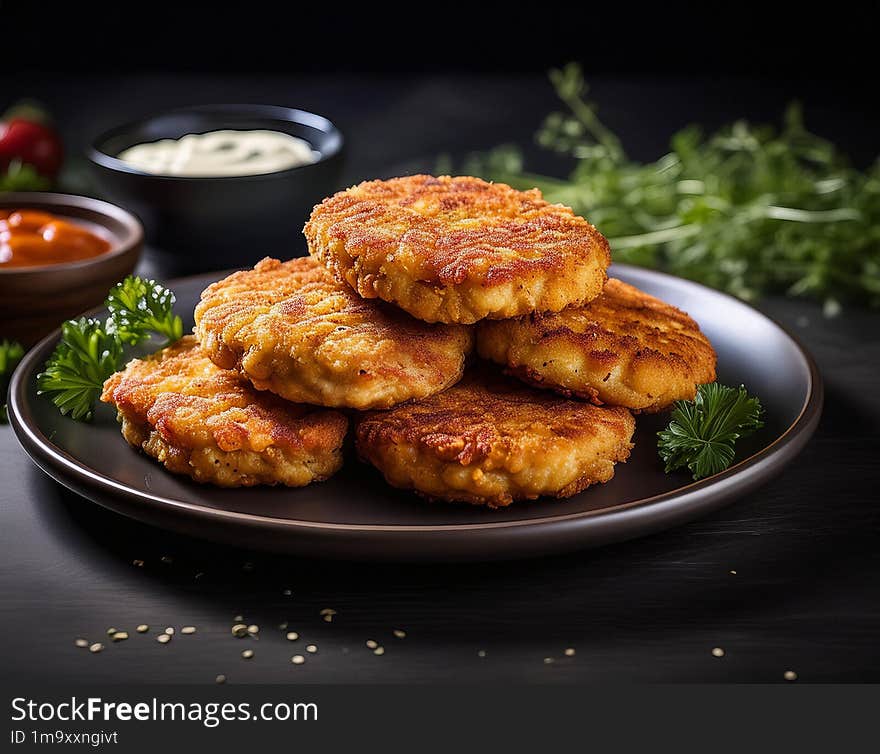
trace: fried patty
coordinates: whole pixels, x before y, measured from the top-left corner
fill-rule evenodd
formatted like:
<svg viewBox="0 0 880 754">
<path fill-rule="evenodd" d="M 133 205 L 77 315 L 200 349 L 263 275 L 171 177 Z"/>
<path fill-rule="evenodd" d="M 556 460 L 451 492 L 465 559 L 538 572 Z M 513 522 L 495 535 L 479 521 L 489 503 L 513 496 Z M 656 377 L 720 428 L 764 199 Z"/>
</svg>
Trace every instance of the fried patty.
<svg viewBox="0 0 880 754">
<path fill-rule="evenodd" d="M 513 500 L 532 499 L 546 495 L 562 498 L 572 496 L 592 484 L 612 479 L 615 463 L 628 459 L 635 424 L 633 416 L 625 408 L 604 408 L 534 390 L 503 376 L 477 372 L 442 394 L 386 411 L 366 413 L 357 423 L 356 433 L 358 454 L 378 468 L 391 486 L 416 490 L 426 497 L 496 507 L 508 506 Z"/>
<path fill-rule="evenodd" d="M 589 223 L 562 205 L 548 204 L 537 189 L 522 192 L 503 184 L 488 183 L 478 178 L 417 176 L 365 182 L 333 196 L 316 206 L 304 230 L 311 253 L 364 298 L 381 298 L 428 322 L 471 323 L 485 318 L 502 319 L 536 311 L 558 311 L 569 305 L 587 302 L 600 294 L 610 260 L 608 241 Z"/>
<path fill-rule="evenodd" d="M 428 325 L 383 302 L 363 300 L 345 284 L 338 282 L 324 266 L 310 257 L 283 262 L 265 258 L 252 270 L 238 272 L 206 288 L 195 311 L 196 331 L 203 348 L 219 367 L 239 370 L 257 389 L 270 391 L 292 401 L 355 409 L 384 408 L 439 392 L 460 380 L 466 356 L 473 347 L 473 332 L 460 325 Z"/>
<path fill-rule="evenodd" d="M 348 420 L 339 412 L 288 403 L 270 394 L 258 392 L 236 373 L 217 368 L 190 335 L 144 360 L 134 360 L 106 381 L 101 400 L 116 406 L 125 440 L 158 460 L 170 471 L 192 477 L 196 481 L 226 487 L 280 484 L 297 488 L 333 475 L 342 465 L 342 447 Z"/>
<path fill-rule="evenodd" d="M 715 381 L 716 352 L 695 321 L 682 311 L 619 280 L 609 279 L 600 297 L 583 306 L 569 308 L 556 314 L 532 315 L 505 321 L 480 323 L 477 337 L 479 355 L 508 367 L 508 372 L 535 386 L 553 389 L 566 396 L 578 396 L 599 404 L 622 406 L 638 411 L 655 412 L 664 409 L 677 399 L 692 399 L 699 384 Z"/>
</svg>

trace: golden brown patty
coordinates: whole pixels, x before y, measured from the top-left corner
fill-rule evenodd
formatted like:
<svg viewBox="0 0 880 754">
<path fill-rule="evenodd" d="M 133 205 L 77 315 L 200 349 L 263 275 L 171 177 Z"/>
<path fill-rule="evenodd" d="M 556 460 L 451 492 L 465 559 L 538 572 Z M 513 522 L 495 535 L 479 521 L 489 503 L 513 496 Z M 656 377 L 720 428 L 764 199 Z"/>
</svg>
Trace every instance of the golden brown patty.
<svg viewBox="0 0 880 754">
<path fill-rule="evenodd" d="M 609 279 L 601 296 L 585 306 L 569 308 L 556 314 L 526 316 L 513 320 L 481 323 L 478 329 L 478 351 L 480 355 L 506 366 L 509 372 L 534 385 L 553 389 L 567 396 L 579 396 L 600 404 L 604 403 L 649 412 L 661 410 L 677 399 L 693 399 L 698 384 L 715 381 L 716 353 L 694 320 L 682 311 L 616 279 Z"/>
<path fill-rule="evenodd" d="M 339 412 L 288 403 L 272 395 L 255 391 L 240 375 L 217 368 L 190 335 L 144 360 L 134 360 L 106 381 L 101 400 L 116 405 L 126 441 L 163 463 L 172 472 L 188 475 L 197 481 L 227 487 L 278 484 L 296 487 L 329 477 L 342 466 L 342 447 L 348 420 Z"/>
<path fill-rule="evenodd" d="M 208 287 L 195 311 L 196 331 L 203 348 L 219 367 L 240 370 L 259 390 L 268 390 L 292 401 L 360 409 L 386 408 L 413 398 L 421 398 L 445 389 L 460 379 L 466 357 L 473 345 L 473 332 L 462 326 L 428 325 L 382 302 L 365 301 L 312 258 L 299 258 L 285 263 L 265 258 L 252 270 L 238 272 Z"/>
<path fill-rule="evenodd" d="M 468 376 L 453 388 L 422 401 L 364 415 L 357 424 L 357 446 L 360 456 L 377 467 L 392 486 L 416 490 L 427 497 L 500 507 L 519 499 L 531 499 L 544 495 L 568 497 L 597 482 L 607 482 L 614 475 L 614 464 L 628 459 L 635 424 L 632 415 L 624 408 L 603 408 L 537 391 L 500 376 L 479 373 Z"/>
<path fill-rule="evenodd" d="M 504 184 L 490 184 L 478 178 L 419 175 L 383 181 L 369 181 L 332 196 L 316 207 L 304 229 L 311 253 L 364 297 L 391 301 L 417 318 L 430 322 L 471 323 L 484 318 L 507 318 L 535 311 L 557 311 L 569 305 L 589 301 L 600 293 L 610 259 L 607 240 L 589 223 L 566 207 L 547 203 L 538 190 L 518 191 Z"/>
</svg>

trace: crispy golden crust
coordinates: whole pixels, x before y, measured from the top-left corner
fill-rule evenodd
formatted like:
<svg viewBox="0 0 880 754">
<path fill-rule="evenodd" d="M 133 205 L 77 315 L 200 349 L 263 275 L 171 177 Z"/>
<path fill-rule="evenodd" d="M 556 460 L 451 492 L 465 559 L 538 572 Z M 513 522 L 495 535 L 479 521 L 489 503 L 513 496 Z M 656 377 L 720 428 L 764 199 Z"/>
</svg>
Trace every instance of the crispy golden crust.
<svg viewBox="0 0 880 754">
<path fill-rule="evenodd" d="M 682 311 L 616 279 L 609 279 L 601 296 L 583 307 L 572 307 L 555 314 L 527 316 L 513 320 L 481 323 L 478 329 L 478 351 L 481 356 L 506 366 L 509 372 L 535 386 L 553 389 L 565 395 L 585 398 L 596 403 L 623 406 L 637 411 L 654 412 L 664 409 L 677 399 L 693 399 L 698 384 L 715 381 L 716 353 L 695 321 Z"/>
<path fill-rule="evenodd" d="M 460 325 L 428 325 L 382 302 L 365 301 L 311 257 L 282 262 L 265 258 L 252 270 L 238 272 L 206 288 L 195 311 L 196 331 L 203 348 L 219 367 L 240 370 L 258 389 L 271 391 L 292 401 L 355 409 L 386 408 L 410 399 L 424 397 L 443 390 L 461 378 L 466 356 L 473 347 L 473 332 Z"/>
<path fill-rule="evenodd" d="M 557 311 L 569 305 L 589 301 L 600 293 L 611 256 L 606 239 L 589 223 L 566 207 L 547 203 L 537 189 L 524 192 L 471 177 L 438 177 L 419 175 L 382 181 L 367 181 L 324 200 L 314 210 L 304 230 L 312 254 L 365 298 L 380 298 L 396 304 L 414 316 L 427 322 L 471 323 L 484 318 L 500 319 L 537 311 Z"/>
<path fill-rule="evenodd" d="M 162 462 L 171 472 L 189 475 L 197 481 L 227 487 L 278 484 L 296 487 L 329 477 L 342 466 L 342 447 L 348 420 L 338 412 L 288 403 L 269 394 L 257 392 L 238 374 L 216 368 L 191 335 L 143 360 L 134 360 L 107 380 L 100 400 L 116 405 L 127 441 Z"/>
<path fill-rule="evenodd" d="M 443 393 L 383 412 L 368 412 L 356 424 L 357 449 L 361 457 L 377 467 L 392 486 L 416 490 L 427 497 L 498 507 L 509 505 L 515 499 L 533 499 L 543 495 L 568 497 L 597 482 L 606 482 L 613 477 L 615 463 L 628 459 L 635 422 L 630 412 L 622 408 L 602 408 L 533 390 L 500 376 L 477 372 Z"/>
</svg>

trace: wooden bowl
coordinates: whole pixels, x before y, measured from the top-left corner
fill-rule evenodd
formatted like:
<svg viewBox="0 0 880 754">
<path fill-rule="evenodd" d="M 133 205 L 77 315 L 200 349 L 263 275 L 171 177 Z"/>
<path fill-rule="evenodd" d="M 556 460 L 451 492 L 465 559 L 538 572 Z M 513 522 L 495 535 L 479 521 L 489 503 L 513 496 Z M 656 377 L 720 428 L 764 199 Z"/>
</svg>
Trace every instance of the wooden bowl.
<svg viewBox="0 0 880 754">
<path fill-rule="evenodd" d="M 112 249 L 102 255 L 81 261 L 27 268 L 0 268 L 0 339 L 16 340 L 29 347 L 59 326 L 62 322 L 102 303 L 111 287 L 132 272 L 139 259 L 143 244 L 143 229 L 138 219 L 121 208 L 106 202 L 86 197 L 51 193 L 11 192 L 0 194 L 0 209 L 29 209 L 45 211 L 90 226 L 110 240 Z"/>
</svg>

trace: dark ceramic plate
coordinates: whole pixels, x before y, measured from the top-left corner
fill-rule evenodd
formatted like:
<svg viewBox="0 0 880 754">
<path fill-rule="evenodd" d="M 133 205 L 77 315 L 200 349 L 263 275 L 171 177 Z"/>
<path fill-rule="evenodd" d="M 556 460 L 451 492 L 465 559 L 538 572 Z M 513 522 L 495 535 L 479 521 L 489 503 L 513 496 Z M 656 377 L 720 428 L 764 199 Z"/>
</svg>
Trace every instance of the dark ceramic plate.
<svg viewBox="0 0 880 754">
<path fill-rule="evenodd" d="M 331 480 L 302 489 L 268 488 L 229 490 L 207 487 L 167 473 L 153 461 L 129 448 L 122 438 L 111 407 L 101 405 L 91 426 L 62 418 L 48 401 L 36 395 L 35 378 L 58 338 L 53 334 L 28 355 L 14 376 L 10 390 L 10 416 L 18 438 L 35 462 L 54 479 L 109 509 L 161 527 L 236 545 L 307 555 L 359 559 L 406 560 L 480 560 L 530 556 L 591 547 L 667 528 L 719 509 L 779 473 L 804 446 L 818 423 L 822 402 L 822 383 L 815 364 L 802 347 L 774 322 L 742 302 L 696 284 L 655 272 L 619 265 L 612 274 L 686 310 L 697 319 L 719 353 L 719 381 L 731 385 L 744 384 L 763 401 L 767 412 L 765 428 L 738 445 L 736 462 L 728 471 L 696 483 L 685 474 L 665 475 L 656 452 L 656 433 L 668 420 L 667 415 L 640 416 L 630 462 L 618 466 L 614 480 L 566 500 L 539 500 L 496 510 L 425 502 L 415 495 L 389 488 L 376 471 L 349 457 L 344 469 Z M 172 281 L 180 312 L 192 311 L 201 290 L 219 274 Z"/>
</svg>

